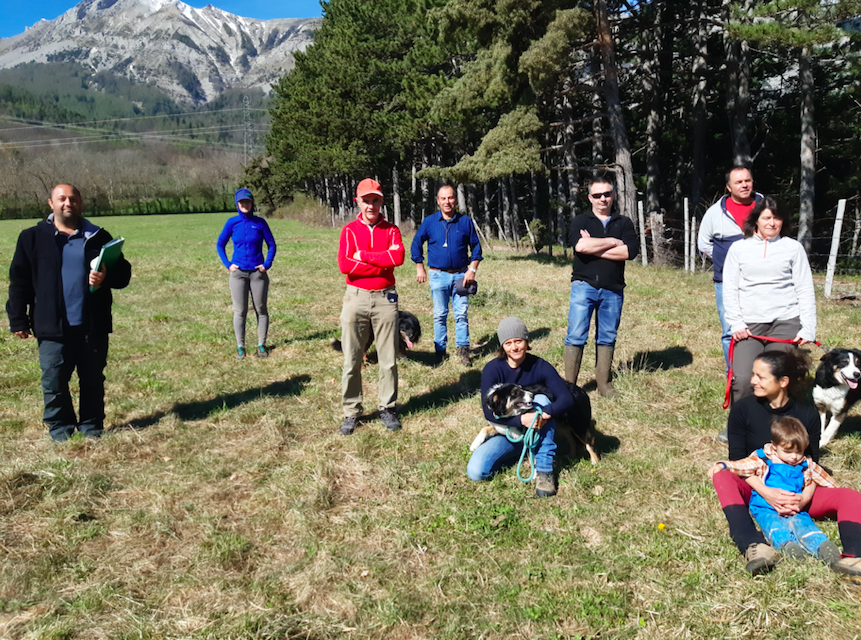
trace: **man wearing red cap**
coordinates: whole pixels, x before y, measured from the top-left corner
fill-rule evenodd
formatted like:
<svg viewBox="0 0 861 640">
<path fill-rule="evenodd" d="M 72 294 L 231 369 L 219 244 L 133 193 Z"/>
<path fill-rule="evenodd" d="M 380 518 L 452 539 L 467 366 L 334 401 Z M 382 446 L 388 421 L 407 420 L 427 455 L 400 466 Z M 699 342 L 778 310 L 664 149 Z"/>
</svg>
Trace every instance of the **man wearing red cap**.
<svg viewBox="0 0 861 640">
<path fill-rule="evenodd" d="M 338 259 L 339 270 L 346 275 L 347 290 L 344 297 L 341 318 L 341 339 L 344 361 L 342 380 L 342 402 L 345 417 L 339 431 L 345 436 L 354 432 L 363 409 L 363 399 L 361 369 L 369 332 L 373 331 L 378 357 L 380 419 L 389 431 L 399 430 L 401 425 L 395 412 L 398 387 L 398 375 L 396 358 L 398 330 L 398 297 L 395 287 L 394 268 L 403 264 L 405 252 L 399 229 L 382 218 L 380 210 L 383 202 L 381 185 L 369 177 L 358 183 L 355 200 L 360 211 L 357 219 L 344 226 L 340 237 Z"/>
</svg>

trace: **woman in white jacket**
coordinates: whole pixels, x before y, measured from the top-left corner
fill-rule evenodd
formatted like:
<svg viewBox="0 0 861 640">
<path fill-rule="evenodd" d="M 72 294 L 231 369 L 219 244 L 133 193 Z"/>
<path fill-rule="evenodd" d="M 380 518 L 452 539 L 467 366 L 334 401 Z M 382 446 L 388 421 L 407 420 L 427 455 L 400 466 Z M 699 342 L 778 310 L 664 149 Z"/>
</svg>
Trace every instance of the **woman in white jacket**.
<svg viewBox="0 0 861 640">
<path fill-rule="evenodd" d="M 788 350 L 815 340 L 816 330 L 816 310 L 812 275 L 807 255 L 802 245 L 795 240 L 780 235 L 784 220 L 772 198 L 766 196 L 753 209 L 743 225 L 745 239 L 730 246 L 724 267 L 724 284 L 723 289 L 726 317 L 736 344 L 734 349 L 732 394 L 734 402 L 751 394 L 751 375 L 753 362 L 760 353 L 769 350 Z M 791 340 L 791 343 L 776 343 L 754 339 L 752 335 Z"/>
</svg>

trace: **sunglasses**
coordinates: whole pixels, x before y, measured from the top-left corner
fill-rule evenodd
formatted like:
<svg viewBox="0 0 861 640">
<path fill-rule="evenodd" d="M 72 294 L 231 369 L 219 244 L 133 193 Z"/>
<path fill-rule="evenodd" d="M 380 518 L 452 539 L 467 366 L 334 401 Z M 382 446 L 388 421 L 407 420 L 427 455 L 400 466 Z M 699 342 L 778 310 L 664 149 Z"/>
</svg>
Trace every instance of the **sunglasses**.
<svg viewBox="0 0 861 640">
<path fill-rule="evenodd" d="M 613 195 L 613 191 L 606 191 L 608 192 L 597 193 L 593 193 L 589 194 L 589 197 L 595 199 L 607 198 L 608 199 L 612 197 Z"/>
</svg>

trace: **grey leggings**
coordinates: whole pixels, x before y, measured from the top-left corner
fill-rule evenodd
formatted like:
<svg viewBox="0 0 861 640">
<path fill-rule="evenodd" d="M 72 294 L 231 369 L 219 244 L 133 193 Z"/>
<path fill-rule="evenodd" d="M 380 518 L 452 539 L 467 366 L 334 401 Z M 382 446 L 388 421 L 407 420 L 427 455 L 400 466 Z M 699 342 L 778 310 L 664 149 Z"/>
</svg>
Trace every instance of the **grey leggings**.
<svg viewBox="0 0 861 640">
<path fill-rule="evenodd" d="M 250 292 L 257 319 L 258 344 L 265 345 L 268 332 L 269 321 L 267 303 L 269 284 L 268 274 L 257 271 L 236 270 L 230 272 L 229 285 L 232 297 L 234 312 L 233 320 L 235 336 L 238 346 L 245 346 L 246 321 L 248 306 L 248 296 Z"/>
</svg>

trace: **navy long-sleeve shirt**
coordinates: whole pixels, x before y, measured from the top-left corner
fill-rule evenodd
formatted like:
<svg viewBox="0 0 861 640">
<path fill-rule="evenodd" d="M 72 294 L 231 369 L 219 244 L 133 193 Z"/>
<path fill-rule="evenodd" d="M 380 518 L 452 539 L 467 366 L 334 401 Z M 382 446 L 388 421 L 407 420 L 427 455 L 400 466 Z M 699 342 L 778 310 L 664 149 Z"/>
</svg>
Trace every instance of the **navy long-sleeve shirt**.
<svg viewBox="0 0 861 640">
<path fill-rule="evenodd" d="M 817 411 L 811 407 L 799 404 L 792 398 L 782 407 L 776 409 L 771 407 L 768 400 L 754 396 L 747 396 L 732 406 L 727 422 L 729 460 L 738 460 L 748 456 L 771 441 L 771 424 L 774 419 L 786 417 L 794 417 L 801 421 L 809 435 L 809 445 L 805 452 L 814 462 L 818 461 L 820 456 L 819 445 L 821 434 L 821 423 Z"/>
<path fill-rule="evenodd" d="M 424 260 L 422 248 L 426 241 L 428 246 L 428 266 L 433 269 L 448 270 L 465 270 L 471 262 L 483 260 L 481 246 L 473 221 L 467 216 L 457 213 L 448 221 L 447 222 L 439 211 L 424 219 L 415 235 L 411 247 L 411 261 L 421 264 Z"/>
<path fill-rule="evenodd" d="M 564 381 L 553 366 L 546 361 L 531 354 L 527 354 L 522 364 L 516 368 L 512 368 L 504 358 L 496 358 L 487 363 L 482 372 L 481 383 L 481 398 L 484 399 L 493 385 L 510 383 L 525 386 L 533 384 L 541 384 L 550 389 L 556 399 L 544 411 L 552 417 L 561 415 L 571 409 L 574 404 L 574 399 Z M 521 426 L 521 418 L 517 416 L 510 418 L 497 419 L 482 400 L 482 405 L 485 417 L 491 423 L 509 426 Z"/>
</svg>

